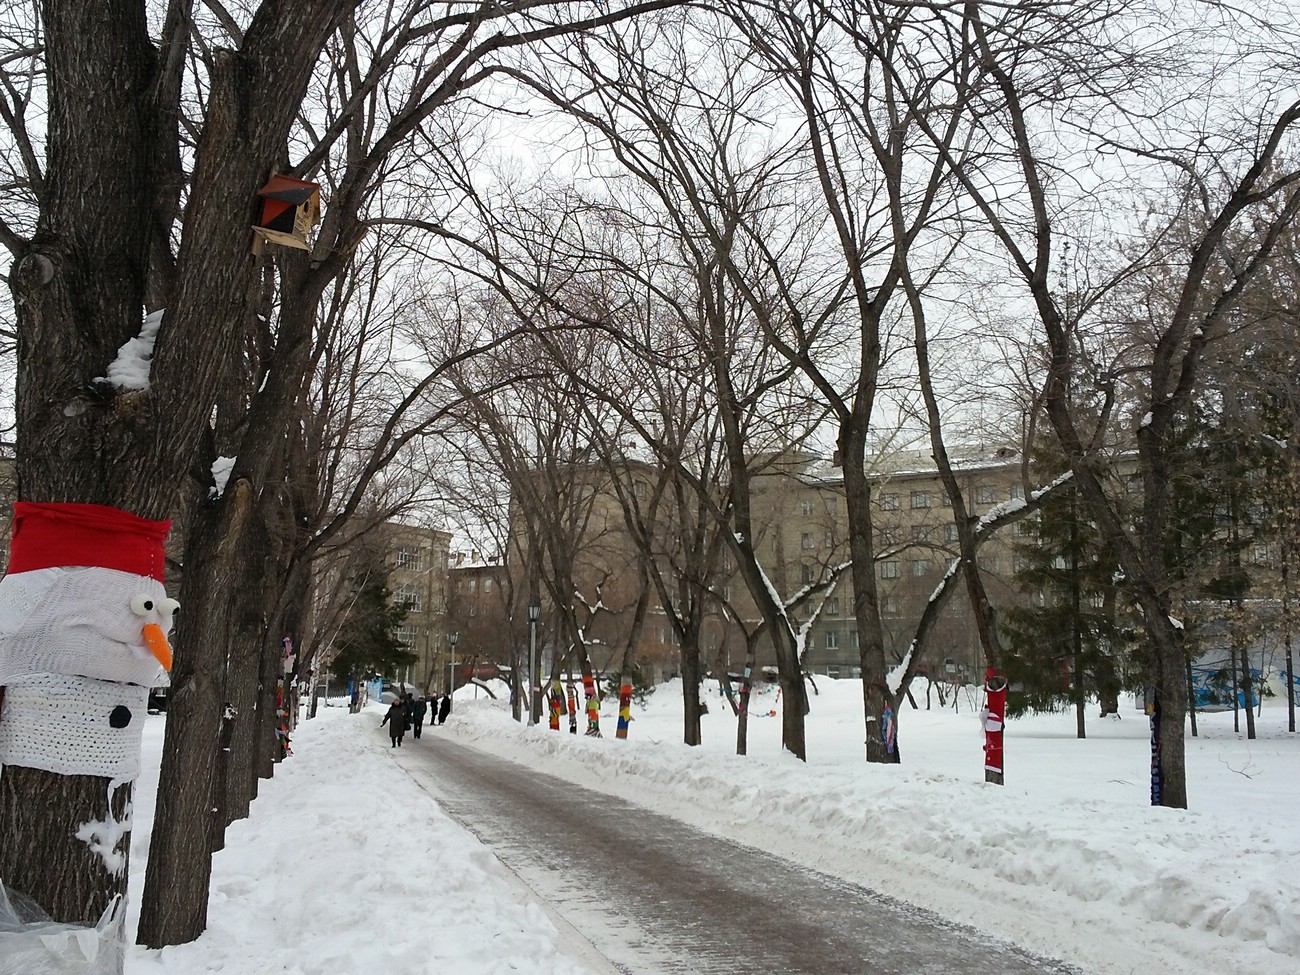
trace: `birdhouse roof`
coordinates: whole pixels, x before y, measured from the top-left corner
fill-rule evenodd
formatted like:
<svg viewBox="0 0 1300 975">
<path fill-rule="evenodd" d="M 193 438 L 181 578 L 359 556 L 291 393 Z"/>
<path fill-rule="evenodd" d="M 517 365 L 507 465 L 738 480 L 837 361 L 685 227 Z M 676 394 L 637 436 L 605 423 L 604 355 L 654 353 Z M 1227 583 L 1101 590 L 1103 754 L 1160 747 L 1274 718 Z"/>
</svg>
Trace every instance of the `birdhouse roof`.
<svg viewBox="0 0 1300 975">
<path fill-rule="evenodd" d="M 312 196 L 319 193 L 319 184 L 283 175 L 275 175 L 258 192 L 258 196 L 278 200 L 300 206 L 310 200 Z"/>
</svg>

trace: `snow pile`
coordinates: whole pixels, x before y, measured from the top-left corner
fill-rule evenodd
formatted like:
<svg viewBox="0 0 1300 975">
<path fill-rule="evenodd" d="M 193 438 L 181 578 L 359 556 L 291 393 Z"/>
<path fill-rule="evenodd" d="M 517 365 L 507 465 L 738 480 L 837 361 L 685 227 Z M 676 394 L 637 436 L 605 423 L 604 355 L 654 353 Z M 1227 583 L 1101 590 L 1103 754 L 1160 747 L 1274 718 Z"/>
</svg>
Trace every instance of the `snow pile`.
<svg viewBox="0 0 1300 975">
<path fill-rule="evenodd" d="M 132 947 L 126 968 L 132 975 L 281 972 L 341 975 L 358 972 L 414 973 L 435 972 L 493 975 L 527 971 L 536 975 L 584 975 L 588 970 L 562 953 L 556 927 L 536 904 L 530 904 L 512 876 L 480 842 L 442 814 L 435 802 L 387 757 L 388 737 L 377 729 L 382 710 L 376 706 L 351 716 L 345 707 L 319 709 L 321 717 L 303 724 L 294 738 L 295 756 L 278 765 L 273 779 L 263 782 L 249 818 L 228 829 L 225 849 L 214 856 L 208 931 L 195 943 L 155 950 Z M 142 888 L 164 718 L 150 716 L 145 747 L 155 761 L 139 783 L 131 867 L 133 897 Z M 139 909 L 135 901 L 127 919 L 127 935 L 133 939 Z"/>
</svg>

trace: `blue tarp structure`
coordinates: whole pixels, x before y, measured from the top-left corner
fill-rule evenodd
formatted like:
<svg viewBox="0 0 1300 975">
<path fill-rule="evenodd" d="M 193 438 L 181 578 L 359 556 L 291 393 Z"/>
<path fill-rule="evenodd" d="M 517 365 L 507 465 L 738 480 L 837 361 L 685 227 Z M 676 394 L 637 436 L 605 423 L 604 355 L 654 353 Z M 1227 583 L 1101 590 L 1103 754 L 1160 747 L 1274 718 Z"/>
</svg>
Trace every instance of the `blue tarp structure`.
<svg viewBox="0 0 1300 975">
<path fill-rule="evenodd" d="M 1194 703 L 1197 710 L 1210 712 L 1232 709 L 1232 695 L 1233 671 L 1228 660 L 1208 662 L 1203 658 L 1191 667 L 1192 685 L 1195 697 Z M 1250 668 L 1251 697 L 1250 708 L 1259 705 L 1259 688 L 1264 677 L 1258 668 Z M 1246 708 L 1245 693 L 1239 687 L 1236 692 L 1238 707 Z M 1241 676 L 1238 672 L 1237 679 L 1241 683 Z"/>
</svg>

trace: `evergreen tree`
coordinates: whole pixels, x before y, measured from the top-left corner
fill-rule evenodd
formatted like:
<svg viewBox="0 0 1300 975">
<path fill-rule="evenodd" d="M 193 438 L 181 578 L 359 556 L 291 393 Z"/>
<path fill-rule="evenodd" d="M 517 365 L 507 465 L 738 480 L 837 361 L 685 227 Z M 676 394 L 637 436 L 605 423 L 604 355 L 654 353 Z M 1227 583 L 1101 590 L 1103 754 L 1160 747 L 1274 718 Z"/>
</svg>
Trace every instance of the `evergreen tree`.
<svg viewBox="0 0 1300 975">
<path fill-rule="evenodd" d="M 353 577 L 348 607 L 335 640 L 336 651 L 330 663 L 330 671 L 338 678 L 351 681 L 383 675 L 395 676 L 417 661 L 417 655 L 401 642 L 397 633 L 407 614 L 407 607 L 393 600 L 386 571 L 373 567 Z"/>
<path fill-rule="evenodd" d="M 1027 598 L 1023 604 L 1003 610 L 1001 625 L 1007 643 L 1005 664 L 1009 684 L 1007 712 L 1012 716 L 1030 711 L 1057 711 L 1073 703 L 1078 714 L 1078 737 L 1084 737 L 1083 708 L 1089 694 L 1096 693 L 1106 710 L 1112 710 L 1125 681 L 1124 650 L 1129 638 L 1124 628 L 1118 566 L 1073 486 L 1066 488 L 1041 509 L 1037 522 L 1024 522 L 1033 535 L 1013 545 L 1015 560 L 1014 584 Z M 1059 457 L 1041 456 L 1040 470 L 1062 470 L 1064 465 Z"/>
</svg>

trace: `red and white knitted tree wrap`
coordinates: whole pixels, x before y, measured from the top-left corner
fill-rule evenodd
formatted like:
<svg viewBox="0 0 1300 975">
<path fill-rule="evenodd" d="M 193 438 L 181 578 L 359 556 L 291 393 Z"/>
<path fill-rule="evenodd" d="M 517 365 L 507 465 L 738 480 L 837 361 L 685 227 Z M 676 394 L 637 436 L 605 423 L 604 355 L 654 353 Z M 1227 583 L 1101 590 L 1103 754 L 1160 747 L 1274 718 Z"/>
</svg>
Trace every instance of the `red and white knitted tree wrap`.
<svg viewBox="0 0 1300 975">
<path fill-rule="evenodd" d="M 171 523 L 146 519 L 101 505 L 16 503 L 9 573 L 0 582 L 0 684 L 8 687 L 0 717 L 0 763 L 39 768 L 62 774 L 88 774 L 128 781 L 137 774 L 148 687 L 167 683 L 166 671 L 146 644 L 146 628 L 166 634 L 174 605 L 163 591 L 164 543 Z"/>
<path fill-rule="evenodd" d="M 141 625 L 148 621 L 132 609 L 133 601 L 142 598 L 157 606 L 166 598 L 162 583 L 163 543 L 171 523 L 147 520 L 117 509 L 97 505 L 16 503 L 10 570 L 0 584 L 0 685 L 17 676 L 36 674 L 76 675 L 107 681 L 152 686 L 166 681 L 158 659 L 146 649 Z"/>
</svg>

